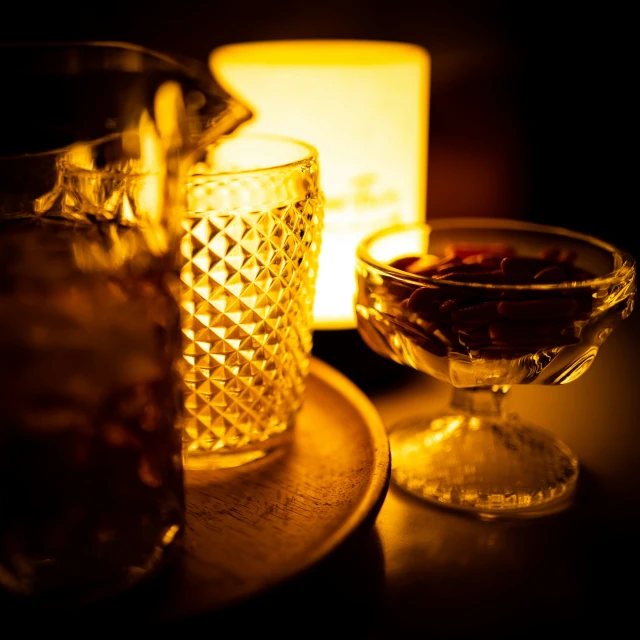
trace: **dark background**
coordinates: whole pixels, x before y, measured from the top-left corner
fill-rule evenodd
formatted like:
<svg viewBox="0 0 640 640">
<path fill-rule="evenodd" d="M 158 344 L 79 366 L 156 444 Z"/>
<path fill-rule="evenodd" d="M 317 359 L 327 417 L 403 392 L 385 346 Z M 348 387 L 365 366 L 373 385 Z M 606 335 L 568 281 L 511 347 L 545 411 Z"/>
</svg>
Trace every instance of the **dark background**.
<svg viewBox="0 0 640 640">
<path fill-rule="evenodd" d="M 0 41 L 120 40 L 193 57 L 205 63 L 213 47 L 238 41 L 307 38 L 351 38 L 407 41 L 427 48 L 432 59 L 427 217 L 470 215 L 507 216 L 554 223 L 591 232 L 635 252 L 637 241 L 630 231 L 636 209 L 631 187 L 634 182 L 636 120 L 631 118 L 636 52 L 632 48 L 630 9 L 619 10 L 614 4 L 594 5 L 571 3 L 378 1 L 360 0 L 287 1 L 139 0 L 128 2 L 113 0 L 101 3 L 33 5 L 25 2 L 5 4 L 0 27 Z"/>
<path fill-rule="evenodd" d="M 483 215 L 524 218 L 593 233 L 640 255 L 636 218 L 637 114 L 634 86 L 638 83 L 635 25 L 630 8 L 619 9 L 616 3 L 538 2 L 435 2 L 396 0 L 255 1 L 176 0 L 172 2 L 144 0 L 94 3 L 37 5 L 24 1 L 4 4 L 0 25 L 0 41 L 120 40 L 193 57 L 205 63 L 213 47 L 240 41 L 305 38 L 348 38 L 394 40 L 420 44 L 432 54 L 427 217 Z M 633 617 L 632 589 L 623 588 L 624 576 L 637 576 L 637 511 L 632 509 L 619 516 L 626 525 L 610 526 L 587 514 L 587 524 L 565 543 L 593 560 L 566 574 L 572 579 L 584 579 L 586 596 L 581 599 L 579 587 L 567 587 L 587 610 L 572 617 L 571 603 L 563 600 L 564 583 L 557 584 L 556 611 L 544 612 L 570 623 L 553 624 L 530 635 L 538 638 L 546 631 L 586 633 L 594 620 Z M 465 583 L 448 576 L 428 577 L 456 594 L 449 612 L 444 596 L 438 601 L 446 612 L 463 620 L 465 614 L 454 589 Z M 317 594 L 296 584 L 288 602 L 308 614 Z M 336 588 L 329 568 L 319 581 L 329 594 Z M 327 608 L 327 627 L 348 608 Z M 357 552 L 352 554 L 354 581 L 362 574 Z M 540 555 L 540 575 L 555 562 Z M 274 609 L 267 603 L 259 620 L 270 618 Z M 509 603 L 518 597 L 518 576 L 513 576 L 514 590 Z M 232 623 L 250 619 L 231 611 Z M 537 599 L 533 597 L 530 613 L 535 620 Z M 534 580 L 526 593 L 538 594 Z M 513 614 L 529 607 L 524 599 Z M 43 96 L 43 108 L 55 97 Z M 624 415 L 633 415 L 632 409 L 621 408 Z M 632 407 L 633 393 L 625 399 Z M 629 593 L 629 601 L 617 597 Z M 0 99 L 5 100 L 0 80 Z M 525 637 L 514 633 L 502 637 Z"/>
</svg>

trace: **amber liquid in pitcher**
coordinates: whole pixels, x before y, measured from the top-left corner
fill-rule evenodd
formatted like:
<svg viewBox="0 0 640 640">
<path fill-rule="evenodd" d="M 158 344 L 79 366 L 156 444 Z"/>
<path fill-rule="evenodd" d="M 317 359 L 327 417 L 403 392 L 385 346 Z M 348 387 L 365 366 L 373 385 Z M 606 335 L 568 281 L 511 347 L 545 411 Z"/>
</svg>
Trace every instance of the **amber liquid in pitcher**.
<svg viewBox="0 0 640 640">
<path fill-rule="evenodd" d="M 172 265 L 146 251 L 138 230 L 111 223 L 81 224 L 60 219 L 48 221 L 32 218 L 0 221 L 0 525 L 0 586 L 13 593 L 59 600 L 87 600 L 115 593 L 142 580 L 161 565 L 182 534 L 184 513 L 183 476 L 179 422 L 182 399 L 175 366 L 180 353 L 179 304 L 176 297 L 177 276 Z"/>
</svg>

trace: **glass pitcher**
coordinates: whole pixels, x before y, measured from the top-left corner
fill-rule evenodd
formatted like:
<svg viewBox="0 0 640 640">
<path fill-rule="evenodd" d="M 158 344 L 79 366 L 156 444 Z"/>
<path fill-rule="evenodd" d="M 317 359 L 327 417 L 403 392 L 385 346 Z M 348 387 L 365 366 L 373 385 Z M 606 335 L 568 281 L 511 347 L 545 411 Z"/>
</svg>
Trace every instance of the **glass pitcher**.
<svg viewBox="0 0 640 640">
<path fill-rule="evenodd" d="M 153 576 L 173 555 L 183 531 L 185 508 L 179 419 L 183 404 L 180 379 L 179 245 L 183 182 L 193 148 L 234 130 L 251 116 L 249 109 L 221 89 L 214 78 L 201 68 L 128 43 L 84 43 L 0 45 L 0 384 L 0 587 L 8 593 L 58 603 L 93 601 L 122 591 Z"/>
</svg>

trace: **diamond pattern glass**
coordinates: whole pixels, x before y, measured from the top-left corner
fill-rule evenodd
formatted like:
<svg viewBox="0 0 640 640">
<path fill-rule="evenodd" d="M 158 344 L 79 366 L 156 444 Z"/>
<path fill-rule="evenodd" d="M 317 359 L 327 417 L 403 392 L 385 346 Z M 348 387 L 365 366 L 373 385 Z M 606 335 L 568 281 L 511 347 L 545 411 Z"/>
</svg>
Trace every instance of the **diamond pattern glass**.
<svg viewBox="0 0 640 640">
<path fill-rule="evenodd" d="M 190 468 L 215 468 L 234 467 L 264 456 L 290 438 L 302 402 L 312 346 L 312 313 L 323 217 L 323 198 L 319 186 L 318 160 L 314 149 L 296 141 L 268 136 L 235 136 L 208 148 L 206 158 L 195 166 L 188 182 L 188 209 L 183 220 L 182 313 L 185 401 L 184 436 L 185 464 Z"/>
</svg>

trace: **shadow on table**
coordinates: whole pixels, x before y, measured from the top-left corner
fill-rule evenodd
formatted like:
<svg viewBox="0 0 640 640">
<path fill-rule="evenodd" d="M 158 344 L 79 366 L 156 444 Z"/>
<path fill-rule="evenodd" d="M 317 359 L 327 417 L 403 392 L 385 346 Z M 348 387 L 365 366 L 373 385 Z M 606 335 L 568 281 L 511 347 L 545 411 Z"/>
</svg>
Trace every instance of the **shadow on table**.
<svg viewBox="0 0 640 640">
<path fill-rule="evenodd" d="M 208 629 L 212 633 L 256 634 L 277 633 L 280 638 L 297 638 L 310 634 L 314 637 L 329 637 L 346 633 L 351 638 L 371 638 L 382 599 L 384 580 L 384 563 L 381 544 L 376 532 L 368 520 L 328 556 L 304 573 L 269 591 L 218 611 L 193 617 L 167 616 L 165 607 L 174 597 L 174 583 L 179 577 L 180 561 L 173 564 L 151 582 L 134 588 L 125 594 L 97 605 L 74 608 L 53 608 L 29 604 L 10 596 L 0 596 L 0 614 L 4 624 L 18 625 L 23 630 L 31 628 L 86 633 L 87 629 L 123 631 L 132 626 L 185 632 Z"/>
<path fill-rule="evenodd" d="M 554 637 L 576 637 L 599 628 L 607 631 L 608 637 L 620 637 L 635 615 L 634 588 L 629 588 L 638 572 L 637 516 L 606 525 L 594 512 L 601 508 L 606 495 L 599 480 L 587 469 L 583 469 L 574 504 L 562 513 L 529 520 L 505 522 L 483 522 L 476 518 L 422 503 L 391 485 L 383 518 L 405 518 L 404 530 L 410 527 L 405 551 L 395 551 L 389 558 L 382 621 L 373 638 L 416 637 L 434 638 L 473 637 L 498 639 Z M 392 524 L 380 522 L 385 535 L 390 535 Z"/>
</svg>

